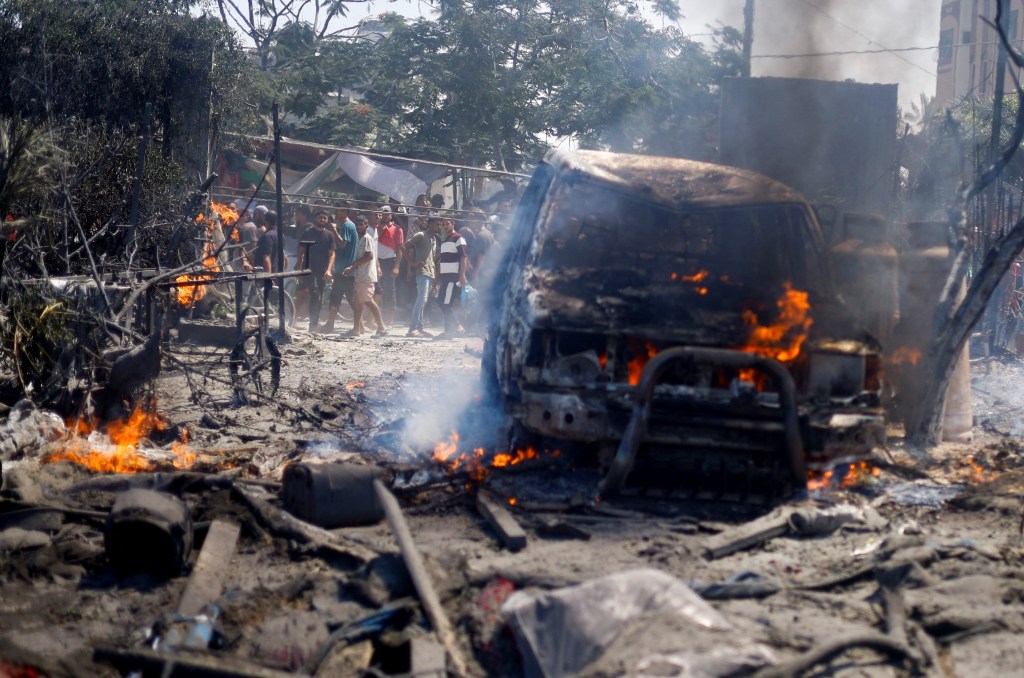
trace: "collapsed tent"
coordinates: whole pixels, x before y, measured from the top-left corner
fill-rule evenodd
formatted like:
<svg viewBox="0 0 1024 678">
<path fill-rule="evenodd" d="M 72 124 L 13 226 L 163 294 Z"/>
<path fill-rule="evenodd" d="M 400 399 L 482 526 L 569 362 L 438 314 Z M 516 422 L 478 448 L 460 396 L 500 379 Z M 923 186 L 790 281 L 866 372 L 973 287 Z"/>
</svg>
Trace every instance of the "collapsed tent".
<svg viewBox="0 0 1024 678">
<path fill-rule="evenodd" d="M 386 164 L 355 152 L 337 151 L 307 175 L 287 188 L 285 192 L 293 196 L 308 195 L 324 184 L 346 175 L 357 184 L 387 196 L 405 204 L 413 204 L 418 195 L 427 193 L 431 183 L 445 174 L 446 168 L 408 161 L 400 161 Z"/>
</svg>

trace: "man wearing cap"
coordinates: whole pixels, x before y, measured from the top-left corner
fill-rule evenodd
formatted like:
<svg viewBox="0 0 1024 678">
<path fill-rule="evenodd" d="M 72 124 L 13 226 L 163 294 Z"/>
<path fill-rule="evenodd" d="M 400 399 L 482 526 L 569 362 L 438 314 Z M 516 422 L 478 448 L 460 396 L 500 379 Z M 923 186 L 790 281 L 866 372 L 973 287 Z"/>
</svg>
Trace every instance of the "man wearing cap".
<svg viewBox="0 0 1024 678">
<path fill-rule="evenodd" d="M 381 276 L 378 287 L 379 305 L 384 314 L 385 324 L 389 326 L 393 324 L 396 313 L 397 303 L 395 280 L 399 274 L 404 244 L 404 234 L 401 228 L 394 222 L 392 210 L 389 205 L 383 205 L 379 212 L 380 218 L 377 230 L 377 255 Z"/>
<path fill-rule="evenodd" d="M 242 247 L 242 253 L 249 267 L 260 265 L 255 261 L 254 254 L 260 235 L 259 227 L 256 222 L 256 218 L 262 220 L 263 213 L 258 213 L 258 207 L 256 211 L 247 213 L 242 217 L 240 217 L 241 224 L 238 228 L 239 242 Z"/>
</svg>

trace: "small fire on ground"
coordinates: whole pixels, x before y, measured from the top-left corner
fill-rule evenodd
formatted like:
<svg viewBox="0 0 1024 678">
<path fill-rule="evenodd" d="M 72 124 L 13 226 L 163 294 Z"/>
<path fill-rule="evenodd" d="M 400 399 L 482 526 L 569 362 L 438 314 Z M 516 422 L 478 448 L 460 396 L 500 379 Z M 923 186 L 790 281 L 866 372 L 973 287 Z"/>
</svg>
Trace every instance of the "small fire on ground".
<svg viewBox="0 0 1024 678">
<path fill-rule="evenodd" d="M 480 447 L 469 450 L 460 450 L 459 445 L 460 438 L 457 432 L 453 430 L 448 440 L 437 444 L 433 450 L 432 457 L 450 472 L 463 471 L 475 482 L 480 482 L 495 468 L 504 468 L 519 464 L 525 461 L 538 459 L 542 456 L 535 448 L 529 447 L 512 452 L 496 454 L 489 458 L 485 449 Z M 544 455 L 555 459 L 561 454 L 557 450 Z M 511 504 L 516 503 L 512 499 Z"/>
<path fill-rule="evenodd" d="M 179 469 L 190 469 L 196 461 L 197 455 L 189 449 L 187 429 L 183 432 L 181 440 L 173 443 L 169 454 L 153 451 L 148 455 L 141 445 L 153 433 L 168 430 L 170 423 L 154 411 L 140 405 L 126 419 L 110 422 L 100 428 L 87 419 L 81 418 L 68 422 L 67 427 L 72 437 L 66 442 L 63 449 L 52 454 L 46 459 L 46 463 L 69 461 L 96 471 L 120 473 L 131 473 L 155 470 L 161 466 L 169 465 Z"/>
<path fill-rule="evenodd" d="M 880 475 L 880 469 L 868 461 L 860 461 L 835 470 L 831 469 L 823 472 L 812 470 L 808 471 L 807 490 L 812 492 L 830 488 L 847 488 L 857 486 L 869 479 Z"/>
</svg>

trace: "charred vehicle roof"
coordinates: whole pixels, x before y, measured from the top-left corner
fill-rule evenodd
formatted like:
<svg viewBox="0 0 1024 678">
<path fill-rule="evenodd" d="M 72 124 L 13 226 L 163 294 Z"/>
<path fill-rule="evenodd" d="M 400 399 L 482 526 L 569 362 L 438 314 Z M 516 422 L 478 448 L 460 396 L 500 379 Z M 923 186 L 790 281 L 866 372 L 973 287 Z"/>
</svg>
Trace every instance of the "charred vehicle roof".
<svg viewBox="0 0 1024 678">
<path fill-rule="evenodd" d="M 500 395 L 517 431 L 604 448 L 631 444 L 633 460 L 639 449 L 656 448 L 660 459 L 732 459 L 734 453 L 772 458 L 776 447 L 793 480 L 803 476 L 808 462 L 819 467 L 864 456 L 879 439 L 882 421 L 878 408 L 878 371 L 872 345 L 848 323 L 833 290 L 821 233 L 811 207 L 798 192 L 772 179 L 745 170 L 686 160 L 587 151 L 575 153 L 554 151 L 538 167 L 520 205 L 508 240 L 484 358 L 484 374 Z M 636 432 L 637 403 L 661 412 L 663 435 L 651 437 L 646 423 Z M 618 461 L 619 476 L 630 474 L 634 461 Z"/>
</svg>

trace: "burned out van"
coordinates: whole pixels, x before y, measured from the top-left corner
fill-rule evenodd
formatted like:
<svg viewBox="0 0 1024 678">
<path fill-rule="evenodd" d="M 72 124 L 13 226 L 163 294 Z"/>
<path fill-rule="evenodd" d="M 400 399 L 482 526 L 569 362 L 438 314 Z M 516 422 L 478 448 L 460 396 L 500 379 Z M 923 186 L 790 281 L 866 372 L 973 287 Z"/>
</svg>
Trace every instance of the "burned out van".
<svg viewBox="0 0 1024 678">
<path fill-rule="evenodd" d="M 769 178 L 740 169 L 677 159 L 607 153 L 552 151 L 538 166 L 517 210 L 492 292 L 489 331 L 483 358 L 483 379 L 501 400 L 517 438 L 538 436 L 559 445 L 593 452 L 606 473 L 599 489 L 604 496 L 629 489 L 674 493 L 764 494 L 805 485 L 808 469 L 824 469 L 861 460 L 885 440 L 880 405 L 881 375 L 877 344 L 847 321 L 831 280 L 827 255 L 813 210 L 799 193 Z"/>
</svg>

